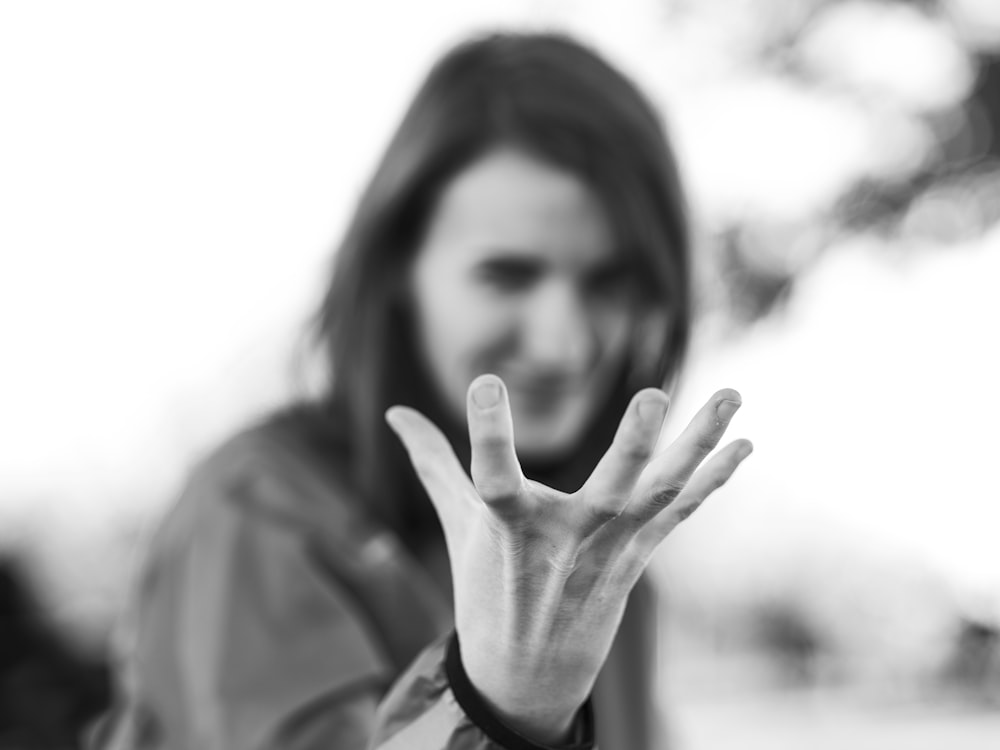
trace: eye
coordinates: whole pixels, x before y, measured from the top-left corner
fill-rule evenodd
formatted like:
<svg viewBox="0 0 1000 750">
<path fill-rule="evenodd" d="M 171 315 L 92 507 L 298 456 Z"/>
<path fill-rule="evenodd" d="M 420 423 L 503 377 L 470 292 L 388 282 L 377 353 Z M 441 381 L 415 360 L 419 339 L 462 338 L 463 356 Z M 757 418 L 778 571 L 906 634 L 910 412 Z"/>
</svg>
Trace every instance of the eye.
<svg viewBox="0 0 1000 750">
<path fill-rule="evenodd" d="M 586 288 L 589 295 L 606 299 L 628 297 L 634 292 L 637 286 L 637 279 L 633 268 L 626 264 L 617 264 L 598 269 L 591 273 L 586 280 Z"/>
<path fill-rule="evenodd" d="M 541 272 L 539 265 L 529 260 L 509 258 L 486 260 L 476 266 L 475 273 L 477 280 L 500 291 L 524 291 L 530 288 L 537 280 Z"/>
</svg>

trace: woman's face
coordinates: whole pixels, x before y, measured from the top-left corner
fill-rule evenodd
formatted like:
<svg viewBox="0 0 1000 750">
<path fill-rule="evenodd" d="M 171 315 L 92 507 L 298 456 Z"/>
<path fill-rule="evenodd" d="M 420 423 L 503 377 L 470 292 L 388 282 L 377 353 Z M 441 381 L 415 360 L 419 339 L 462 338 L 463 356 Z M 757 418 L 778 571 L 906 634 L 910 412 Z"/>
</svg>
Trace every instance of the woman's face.
<svg viewBox="0 0 1000 750">
<path fill-rule="evenodd" d="M 636 304 L 635 270 L 617 250 L 605 212 L 593 193 L 579 178 L 515 149 L 496 149 L 460 172 L 444 189 L 415 258 L 410 279 L 418 343 L 432 382 L 453 414 L 464 422 L 467 386 L 478 375 L 491 372 L 501 377 L 509 388 L 518 454 L 529 461 L 561 458 L 579 444 L 597 411 L 604 405 L 627 357 Z"/>
</svg>

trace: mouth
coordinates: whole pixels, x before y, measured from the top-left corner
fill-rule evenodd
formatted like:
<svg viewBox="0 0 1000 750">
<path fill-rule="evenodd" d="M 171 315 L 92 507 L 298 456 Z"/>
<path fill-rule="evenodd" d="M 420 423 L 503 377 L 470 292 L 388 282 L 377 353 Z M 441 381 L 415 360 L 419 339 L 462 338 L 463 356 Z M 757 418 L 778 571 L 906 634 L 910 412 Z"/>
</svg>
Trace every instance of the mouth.
<svg viewBox="0 0 1000 750">
<path fill-rule="evenodd" d="M 586 383 L 585 378 L 543 377 L 505 377 L 504 381 L 515 400 L 520 401 L 531 408 L 552 407 L 567 399 L 575 397 L 584 392 Z"/>
</svg>

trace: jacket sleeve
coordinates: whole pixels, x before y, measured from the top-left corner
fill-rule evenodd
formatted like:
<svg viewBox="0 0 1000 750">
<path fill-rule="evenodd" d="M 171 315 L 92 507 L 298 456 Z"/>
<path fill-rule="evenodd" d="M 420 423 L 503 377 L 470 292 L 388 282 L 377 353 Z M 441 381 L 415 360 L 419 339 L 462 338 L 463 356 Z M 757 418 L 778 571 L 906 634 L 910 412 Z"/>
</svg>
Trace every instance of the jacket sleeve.
<svg viewBox="0 0 1000 750">
<path fill-rule="evenodd" d="M 453 633 L 423 652 L 385 698 L 378 710 L 372 745 L 373 750 L 393 750 L 443 748 L 450 750 L 592 750 L 595 746 L 594 718 L 590 700 L 585 704 L 576 720 L 571 741 L 557 747 L 538 744 L 508 726 L 495 716 L 472 685 L 464 671 L 457 636 Z"/>
<path fill-rule="evenodd" d="M 134 638 L 132 695 L 126 716 L 97 746 L 107 748 L 210 748 L 214 750 L 470 750 L 539 748 L 492 719 L 464 676 L 456 639 L 430 644 L 398 681 L 367 616 L 350 592 L 317 559 L 301 529 L 252 512 L 238 504 L 213 497 L 200 504 L 197 523 L 180 525 L 173 543 L 166 531 L 169 564 L 154 565 L 144 580 Z M 593 747 L 592 723 L 581 720 L 581 740 L 566 747 Z"/>
<path fill-rule="evenodd" d="M 293 528 L 262 519 L 229 502 L 214 502 L 191 531 L 186 545 L 161 580 L 149 584 L 162 590 L 145 592 L 145 598 L 160 598 L 161 607 L 150 601 L 138 634 L 141 650 L 152 662 L 143 669 L 168 735 L 176 735 L 181 747 L 284 750 L 341 747 L 347 750 L 366 747 L 371 730 L 376 700 L 391 676 L 390 666 L 351 596 L 315 563 L 306 538 Z M 157 675 L 156 662 L 162 662 L 164 671 Z M 174 624 L 152 621 L 163 616 Z"/>
</svg>

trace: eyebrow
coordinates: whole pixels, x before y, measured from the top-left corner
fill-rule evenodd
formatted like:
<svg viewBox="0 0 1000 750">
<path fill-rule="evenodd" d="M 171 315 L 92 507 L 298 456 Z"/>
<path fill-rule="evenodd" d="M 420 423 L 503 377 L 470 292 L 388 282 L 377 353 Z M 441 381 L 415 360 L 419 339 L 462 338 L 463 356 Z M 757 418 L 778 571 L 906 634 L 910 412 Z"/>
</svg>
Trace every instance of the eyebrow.
<svg viewBox="0 0 1000 750">
<path fill-rule="evenodd" d="M 507 270 L 534 271 L 544 268 L 547 264 L 544 260 L 527 253 L 523 253 L 516 251 L 498 251 L 480 259 L 475 265 L 484 268 L 499 268 Z"/>
<path fill-rule="evenodd" d="M 547 258 L 539 256 L 530 251 L 513 248 L 497 248 L 479 259 L 475 265 L 481 268 L 492 268 L 521 271 L 536 271 L 544 268 L 549 265 Z M 591 266 L 584 269 L 583 274 L 589 278 L 615 275 L 629 272 L 635 267 L 635 263 L 627 257 L 616 256 L 610 259 L 602 260 Z"/>
</svg>

